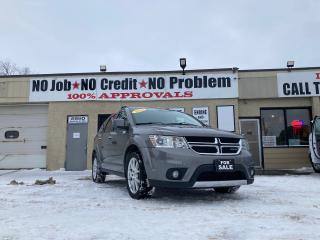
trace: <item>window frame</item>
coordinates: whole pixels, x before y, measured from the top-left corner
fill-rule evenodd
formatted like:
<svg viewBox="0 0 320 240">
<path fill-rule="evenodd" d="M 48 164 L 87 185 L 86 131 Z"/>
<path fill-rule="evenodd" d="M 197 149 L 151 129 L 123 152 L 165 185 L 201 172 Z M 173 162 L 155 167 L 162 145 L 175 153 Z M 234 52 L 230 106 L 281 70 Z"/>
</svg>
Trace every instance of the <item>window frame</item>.
<svg viewBox="0 0 320 240">
<path fill-rule="evenodd" d="M 112 124 L 113 126 L 112 121 L 113 116 L 110 116 L 106 121 L 106 123 L 103 127 L 103 134 L 107 134 L 113 131 L 113 129 Z M 111 127 L 109 132 L 106 131 L 107 127 L 109 123 L 111 123 Z"/>
<path fill-rule="evenodd" d="M 282 110 L 284 117 L 285 129 L 284 127 L 285 133 L 285 140 L 286 145 L 284 145 L 269 147 L 263 146 L 263 141 L 262 143 L 262 147 L 265 148 L 309 148 L 309 144 L 307 145 L 289 145 L 289 140 L 287 136 L 288 127 L 287 124 L 287 112 L 286 110 L 294 109 L 308 110 L 309 114 L 310 124 L 309 122 L 310 130 L 311 131 L 312 110 L 312 107 L 263 107 L 261 108 L 260 109 L 261 128 L 261 139 L 264 135 L 263 134 L 262 118 L 262 114 L 261 114 L 263 110 Z"/>
</svg>

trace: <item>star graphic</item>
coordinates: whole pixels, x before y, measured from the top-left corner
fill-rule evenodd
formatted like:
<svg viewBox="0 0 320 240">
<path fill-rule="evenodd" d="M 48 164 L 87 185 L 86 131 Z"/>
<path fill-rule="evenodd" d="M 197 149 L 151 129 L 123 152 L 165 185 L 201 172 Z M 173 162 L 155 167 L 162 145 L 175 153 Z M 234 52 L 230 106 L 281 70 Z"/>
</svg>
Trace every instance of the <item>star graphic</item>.
<svg viewBox="0 0 320 240">
<path fill-rule="evenodd" d="M 146 88 L 146 86 L 147 82 L 143 79 L 140 83 L 139 81 L 140 87 L 141 88 Z"/>
<path fill-rule="evenodd" d="M 75 88 L 79 89 L 79 86 L 80 84 L 76 82 L 71 85 L 73 85 L 73 89 L 77 89 Z"/>
</svg>

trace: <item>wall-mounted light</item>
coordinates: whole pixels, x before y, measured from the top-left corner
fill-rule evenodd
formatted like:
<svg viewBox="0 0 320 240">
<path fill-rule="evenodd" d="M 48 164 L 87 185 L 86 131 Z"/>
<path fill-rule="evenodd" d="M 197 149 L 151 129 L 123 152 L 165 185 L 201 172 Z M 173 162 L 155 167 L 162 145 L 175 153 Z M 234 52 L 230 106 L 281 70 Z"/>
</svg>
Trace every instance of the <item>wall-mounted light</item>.
<svg viewBox="0 0 320 240">
<path fill-rule="evenodd" d="M 232 67 L 232 72 L 235 73 L 240 69 L 237 67 Z"/>
<path fill-rule="evenodd" d="M 287 61 L 287 65 L 288 71 L 292 71 L 290 70 L 294 67 L 294 63 L 296 62 L 292 61 Z"/>
<path fill-rule="evenodd" d="M 100 72 L 106 72 L 106 69 L 107 71 L 106 65 L 100 65 Z"/>
<path fill-rule="evenodd" d="M 185 70 L 184 70 L 186 66 L 186 58 L 180 58 L 180 67 L 181 67 L 183 71 L 182 74 L 185 75 Z"/>
</svg>

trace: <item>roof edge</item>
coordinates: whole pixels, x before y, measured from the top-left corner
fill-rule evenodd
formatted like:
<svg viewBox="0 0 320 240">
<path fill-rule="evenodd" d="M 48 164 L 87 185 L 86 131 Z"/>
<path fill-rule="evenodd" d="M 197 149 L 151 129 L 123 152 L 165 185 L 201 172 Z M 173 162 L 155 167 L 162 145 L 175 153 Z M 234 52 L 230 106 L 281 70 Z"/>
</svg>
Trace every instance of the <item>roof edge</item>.
<svg viewBox="0 0 320 240">
<path fill-rule="evenodd" d="M 93 75 L 113 75 L 136 74 L 159 74 L 176 73 L 180 73 L 183 71 L 181 70 L 168 70 L 164 71 L 135 71 L 113 72 L 88 72 L 66 73 L 58 73 L 42 74 L 38 74 L 16 75 L 0 75 L 0 78 L 14 78 L 33 77 L 37 77 L 66 76 L 70 76 Z M 239 69 L 235 67 L 231 67 L 233 68 L 226 68 L 204 69 L 195 69 L 185 70 L 186 73 L 203 72 L 211 72 L 232 71 L 236 70 L 239 72 L 256 72 L 279 71 L 288 71 L 288 68 L 280 68 L 258 69 Z M 295 68 L 290 68 L 290 71 L 309 70 L 314 70 L 319 69 L 320 71 L 320 67 L 299 67 Z"/>
</svg>

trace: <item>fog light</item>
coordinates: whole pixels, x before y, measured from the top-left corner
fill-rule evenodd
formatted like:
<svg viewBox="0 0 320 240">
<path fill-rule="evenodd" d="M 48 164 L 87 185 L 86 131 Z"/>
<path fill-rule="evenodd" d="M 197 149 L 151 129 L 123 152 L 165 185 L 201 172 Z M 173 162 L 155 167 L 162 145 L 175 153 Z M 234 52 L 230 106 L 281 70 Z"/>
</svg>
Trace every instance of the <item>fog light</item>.
<svg viewBox="0 0 320 240">
<path fill-rule="evenodd" d="M 187 168 L 171 168 L 167 170 L 166 175 L 167 179 L 172 180 L 181 180 L 184 176 L 187 170 Z"/>
<path fill-rule="evenodd" d="M 174 170 L 172 173 L 172 177 L 176 179 L 179 178 L 179 171 L 178 170 Z"/>
</svg>

